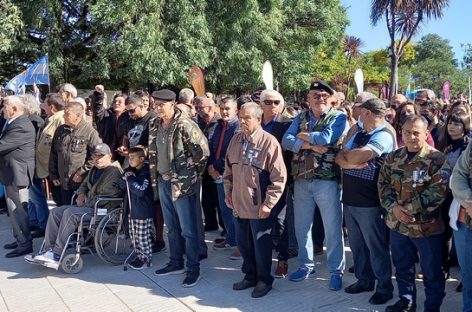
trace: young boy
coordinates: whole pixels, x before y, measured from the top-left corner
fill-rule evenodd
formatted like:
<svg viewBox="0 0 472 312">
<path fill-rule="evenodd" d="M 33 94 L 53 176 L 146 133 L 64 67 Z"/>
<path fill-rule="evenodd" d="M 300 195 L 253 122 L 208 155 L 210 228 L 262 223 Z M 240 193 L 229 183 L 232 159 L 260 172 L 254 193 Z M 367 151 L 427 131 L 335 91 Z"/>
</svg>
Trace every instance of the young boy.
<svg viewBox="0 0 472 312">
<path fill-rule="evenodd" d="M 125 192 L 125 198 L 124 203 L 129 215 L 130 233 L 131 237 L 134 241 L 135 247 L 138 252 L 136 258 L 127 265 L 135 270 L 139 270 L 151 263 L 152 255 L 152 233 L 154 205 L 153 200 L 150 178 L 149 165 L 145 163 L 145 151 L 139 147 L 129 148 L 129 167 L 125 169 L 123 176 L 120 182 L 120 186 Z M 130 200 L 128 196 L 126 181 L 128 182 Z"/>
</svg>

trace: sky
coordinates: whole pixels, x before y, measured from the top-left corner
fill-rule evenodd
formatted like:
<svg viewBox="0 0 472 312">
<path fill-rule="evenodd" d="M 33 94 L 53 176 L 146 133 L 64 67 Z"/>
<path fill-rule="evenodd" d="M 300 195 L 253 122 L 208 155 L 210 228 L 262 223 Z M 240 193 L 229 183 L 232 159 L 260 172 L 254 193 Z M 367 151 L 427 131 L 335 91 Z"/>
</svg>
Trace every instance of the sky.
<svg viewBox="0 0 472 312">
<path fill-rule="evenodd" d="M 423 22 L 420 30 L 417 35 L 411 41 L 419 41 L 422 36 L 431 33 L 435 33 L 443 38 L 447 39 L 455 54 L 455 58 L 460 62 L 464 54 L 460 44 L 472 43 L 472 36 L 470 35 L 472 30 L 472 0 L 450 0 L 449 5 L 446 9 L 441 19 L 433 19 Z M 360 49 L 365 52 L 372 50 L 382 49 L 387 47 L 390 41 L 386 24 L 385 19 L 381 20 L 375 28 L 370 24 L 370 16 L 371 0 L 341 0 L 341 2 L 347 9 L 348 18 L 351 22 L 346 31 L 348 35 L 361 38 L 365 45 Z"/>
</svg>

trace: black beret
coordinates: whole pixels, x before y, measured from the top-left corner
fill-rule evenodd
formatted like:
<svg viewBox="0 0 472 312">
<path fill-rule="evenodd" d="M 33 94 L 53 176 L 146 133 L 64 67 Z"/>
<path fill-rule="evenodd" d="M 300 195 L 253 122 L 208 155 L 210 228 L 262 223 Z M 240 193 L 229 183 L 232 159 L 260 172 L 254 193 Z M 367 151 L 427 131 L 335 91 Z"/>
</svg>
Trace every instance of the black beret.
<svg viewBox="0 0 472 312">
<path fill-rule="evenodd" d="M 155 90 L 152 94 L 152 97 L 157 100 L 171 101 L 175 101 L 176 99 L 176 93 L 168 89 L 164 89 L 156 91 Z"/>
<path fill-rule="evenodd" d="M 310 85 L 310 90 L 314 90 L 325 91 L 330 94 L 332 95 L 336 92 L 335 91 L 330 85 L 325 82 L 321 80 L 317 80 Z"/>
</svg>

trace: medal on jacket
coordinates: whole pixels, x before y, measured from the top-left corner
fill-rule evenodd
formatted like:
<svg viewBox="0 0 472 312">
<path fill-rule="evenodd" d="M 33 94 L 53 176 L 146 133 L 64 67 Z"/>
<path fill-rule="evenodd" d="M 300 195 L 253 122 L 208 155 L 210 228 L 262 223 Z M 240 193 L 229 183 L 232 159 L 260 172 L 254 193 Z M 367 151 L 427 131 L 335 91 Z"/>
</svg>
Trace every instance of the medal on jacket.
<svg viewBox="0 0 472 312">
<path fill-rule="evenodd" d="M 431 179 L 425 170 L 420 170 L 418 167 L 416 171 L 415 169 L 413 172 L 413 187 L 416 188 L 417 184 L 422 184 L 425 182 L 430 180 Z"/>
</svg>

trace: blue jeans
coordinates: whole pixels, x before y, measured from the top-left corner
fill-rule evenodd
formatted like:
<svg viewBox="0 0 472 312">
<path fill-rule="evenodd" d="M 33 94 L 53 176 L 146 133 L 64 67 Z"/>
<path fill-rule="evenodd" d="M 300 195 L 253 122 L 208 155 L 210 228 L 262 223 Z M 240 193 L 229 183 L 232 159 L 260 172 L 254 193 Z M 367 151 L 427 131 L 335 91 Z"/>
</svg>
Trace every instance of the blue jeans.
<svg viewBox="0 0 472 312">
<path fill-rule="evenodd" d="M 29 190 L 29 202 L 28 206 L 29 222 L 31 226 L 37 226 L 44 230 L 46 226 L 49 214 L 49 211 L 46 197 L 44 193 L 43 180 L 34 178 Z"/>
<path fill-rule="evenodd" d="M 376 292 L 387 294 L 393 294 L 391 262 L 388 239 L 389 231 L 383 218 L 383 208 L 379 207 L 357 207 L 344 205 L 345 221 L 348 229 L 350 246 L 353 254 L 355 275 L 361 285 L 366 288 L 374 287 L 376 278 L 378 282 Z"/>
<path fill-rule="evenodd" d="M 340 190 L 337 181 L 313 180 L 308 180 L 300 178 L 295 180 L 294 189 L 294 203 L 295 231 L 299 249 L 298 260 L 300 267 L 311 269 L 314 267 L 313 252 L 312 233 L 311 235 L 314 212 L 316 205 L 320 210 L 326 234 L 328 270 L 332 274 L 342 274 L 345 267 L 345 260 L 344 245 L 342 227 L 342 209 L 340 201 Z"/>
<path fill-rule="evenodd" d="M 454 239 L 456 250 L 457 256 L 460 264 L 463 287 L 463 312 L 472 312 L 472 244 L 472 230 L 467 227 L 467 225 L 461 222 L 457 222 L 458 231 L 453 231 Z"/>
<path fill-rule="evenodd" d="M 219 203 L 221 214 L 226 231 L 225 239 L 226 243 L 232 246 L 236 246 L 235 220 L 235 218 L 233 215 L 233 210 L 226 205 L 225 201 L 224 184 L 222 183 L 216 183 L 217 190 Z"/>
<path fill-rule="evenodd" d="M 261 281 L 269 285 L 272 285 L 274 279 L 271 274 L 272 256 L 272 237 L 271 232 L 275 222 L 275 213 L 273 212 L 267 219 L 247 219 L 235 218 L 236 231 L 237 237 L 238 247 L 243 258 L 242 271 L 245 275 L 244 279 L 253 282 Z"/>
<path fill-rule="evenodd" d="M 197 211 L 196 198 L 196 194 L 181 197 L 174 201 L 172 200 L 171 181 L 165 181 L 159 176 L 158 181 L 159 196 L 163 212 L 164 220 L 168 230 L 168 235 L 170 255 L 170 265 L 182 267 L 184 263 L 183 254 L 185 253 L 187 260 L 186 264 L 188 272 L 200 272 L 199 255 L 200 250 L 197 219 L 199 215 Z"/>
<path fill-rule="evenodd" d="M 439 311 L 445 292 L 445 278 L 442 267 L 442 248 L 443 234 L 432 235 L 428 237 L 412 238 L 392 230 L 390 230 L 390 237 L 392 260 L 396 270 L 396 278 L 398 287 L 399 297 L 406 299 L 416 305 L 415 265 L 418 252 L 419 254 L 420 263 L 424 278 L 423 278 L 425 289 L 425 298 L 424 308 L 433 311 Z"/>
</svg>

